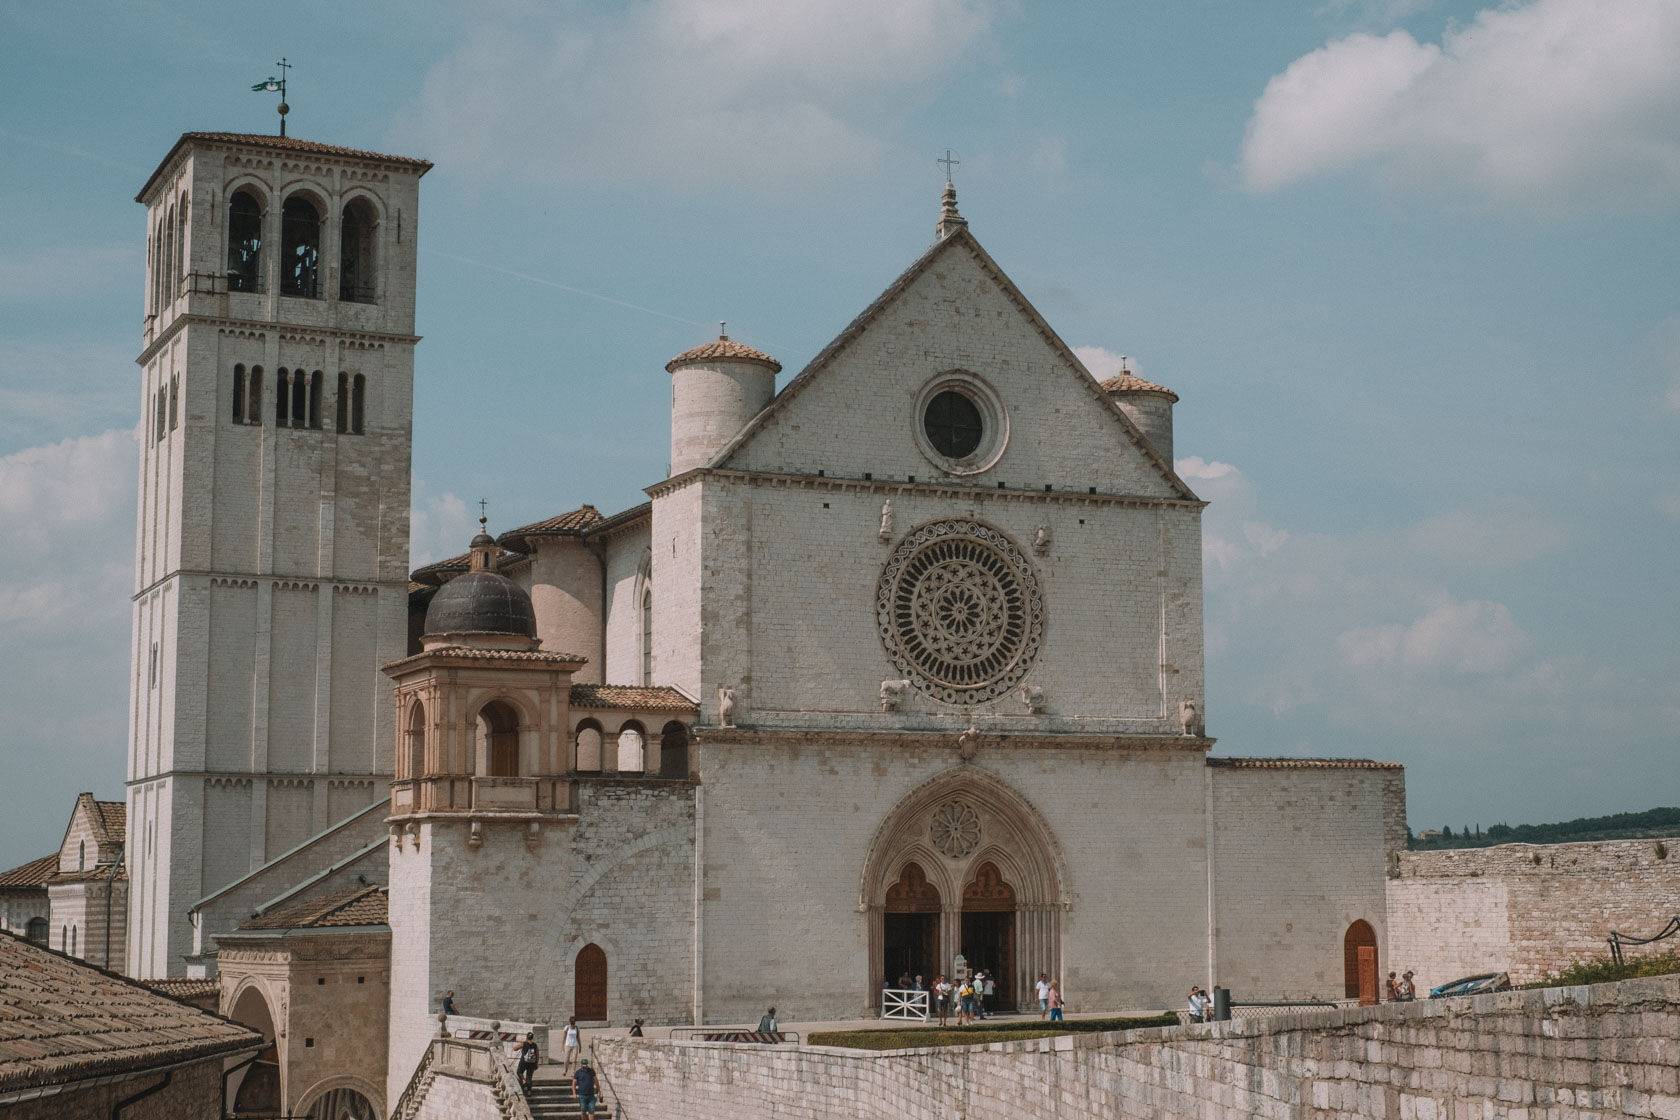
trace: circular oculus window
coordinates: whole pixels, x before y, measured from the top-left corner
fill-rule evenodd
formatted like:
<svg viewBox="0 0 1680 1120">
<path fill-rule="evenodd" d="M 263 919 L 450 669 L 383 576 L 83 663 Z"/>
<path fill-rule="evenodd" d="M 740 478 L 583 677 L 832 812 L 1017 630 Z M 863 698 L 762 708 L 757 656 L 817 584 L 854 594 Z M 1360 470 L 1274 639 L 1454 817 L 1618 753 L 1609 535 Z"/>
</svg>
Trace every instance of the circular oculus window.
<svg viewBox="0 0 1680 1120">
<path fill-rule="evenodd" d="M 979 522 L 953 519 L 930 523 L 913 530 L 894 551 L 882 572 L 877 593 L 878 631 L 891 661 L 918 689 L 945 703 L 964 706 L 987 702 L 1008 693 L 1029 671 L 1042 643 L 1045 613 L 1036 575 L 1024 554 L 1003 533 Z"/>
<path fill-rule="evenodd" d="M 963 371 L 948 371 L 929 381 L 918 394 L 915 406 L 915 438 L 920 450 L 936 467 L 952 475 L 979 474 L 996 464 L 1008 440 L 1008 418 L 999 398 L 983 380 Z"/>
</svg>

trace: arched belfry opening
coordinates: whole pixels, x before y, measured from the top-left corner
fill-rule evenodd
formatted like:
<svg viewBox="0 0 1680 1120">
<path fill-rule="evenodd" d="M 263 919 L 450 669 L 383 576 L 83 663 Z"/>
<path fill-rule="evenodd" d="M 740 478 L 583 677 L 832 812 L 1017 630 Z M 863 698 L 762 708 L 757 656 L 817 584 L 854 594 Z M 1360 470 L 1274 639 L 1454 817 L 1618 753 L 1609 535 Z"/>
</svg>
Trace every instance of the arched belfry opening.
<svg viewBox="0 0 1680 1120">
<path fill-rule="evenodd" d="M 482 773 L 492 777 L 516 777 L 520 774 L 519 719 L 517 711 L 508 703 L 498 700 L 486 704 L 479 712 L 480 757 L 483 761 Z"/>
<path fill-rule="evenodd" d="M 1071 894 L 1066 861 L 1045 817 L 1021 794 L 999 778 L 972 766 L 959 766 L 927 782 L 903 798 L 882 820 L 869 847 L 860 882 L 860 907 L 868 924 L 869 951 L 868 998 L 873 1005 L 884 982 L 894 986 L 902 975 L 951 973 L 960 954 L 971 968 L 989 968 L 997 979 L 997 1006 L 1013 1008 L 1038 974 L 1060 975 L 1062 915 L 1069 909 Z"/>
</svg>

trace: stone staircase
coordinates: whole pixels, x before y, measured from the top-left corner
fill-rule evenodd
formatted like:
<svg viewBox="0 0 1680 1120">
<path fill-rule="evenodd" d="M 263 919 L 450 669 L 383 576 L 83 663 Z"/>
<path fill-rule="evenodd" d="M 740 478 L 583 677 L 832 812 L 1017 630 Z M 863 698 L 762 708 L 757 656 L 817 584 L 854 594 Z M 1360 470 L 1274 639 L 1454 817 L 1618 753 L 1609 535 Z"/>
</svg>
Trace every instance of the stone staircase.
<svg viewBox="0 0 1680 1120">
<path fill-rule="evenodd" d="M 576 1097 L 573 1084 L 569 1078 L 560 1078 L 557 1071 L 550 1078 L 543 1078 L 541 1069 L 526 1099 L 533 1120 L 571 1120 L 582 1116 Z M 616 1110 L 604 1095 L 597 1095 L 595 1114 L 596 1120 L 609 1120 L 616 1115 Z"/>
</svg>

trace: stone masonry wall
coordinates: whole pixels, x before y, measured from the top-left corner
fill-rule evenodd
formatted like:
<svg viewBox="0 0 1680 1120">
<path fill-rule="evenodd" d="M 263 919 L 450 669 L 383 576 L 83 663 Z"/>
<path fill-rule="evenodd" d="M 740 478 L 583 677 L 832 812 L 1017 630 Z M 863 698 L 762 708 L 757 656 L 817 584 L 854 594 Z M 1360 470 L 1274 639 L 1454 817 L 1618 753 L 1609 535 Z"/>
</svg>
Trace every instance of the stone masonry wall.
<svg viewBox="0 0 1680 1120">
<path fill-rule="evenodd" d="M 121 1120 L 214 1120 L 222 1115 L 222 1059 L 214 1058 L 172 1071 L 167 1087 L 122 1109 Z M 0 1106 L 7 1120 L 110 1120 L 115 1105 L 162 1082 L 163 1073 L 144 1073 L 116 1081 Z"/>
<path fill-rule="evenodd" d="M 1214 1024 L 953 1048 L 873 1052 L 787 1046 L 747 1046 L 598 1039 L 594 1049 L 610 1090 L 633 1117 L 683 1116 L 689 1120 L 771 1115 L 781 1120 L 855 1118 L 873 1120 L 1042 1120 L 1092 1116 L 1201 1120 L 1207 1116 L 1409 1120 L 1587 1120 L 1595 1117 L 1680 1117 L 1680 976 L 1587 987 L 1528 991 Z"/>
<path fill-rule="evenodd" d="M 1422 990 L 1469 974 L 1508 970 L 1517 983 L 1535 980 L 1572 962 L 1605 954 L 1611 930 L 1642 936 L 1654 935 L 1680 908 L 1680 840 L 1643 839 L 1552 845 L 1507 844 L 1490 848 L 1408 852 L 1398 855 L 1398 877 L 1388 880 L 1389 958 L 1394 967 L 1416 970 L 1418 987 Z"/>
</svg>

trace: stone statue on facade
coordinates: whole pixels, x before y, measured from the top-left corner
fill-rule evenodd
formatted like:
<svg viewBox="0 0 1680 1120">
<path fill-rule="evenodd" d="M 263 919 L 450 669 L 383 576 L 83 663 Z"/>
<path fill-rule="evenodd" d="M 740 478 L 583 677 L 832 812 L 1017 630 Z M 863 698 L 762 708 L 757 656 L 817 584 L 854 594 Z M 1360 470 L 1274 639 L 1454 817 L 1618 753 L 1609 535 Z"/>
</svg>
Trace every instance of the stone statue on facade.
<svg viewBox="0 0 1680 1120">
<path fill-rule="evenodd" d="M 1045 692 L 1042 686 L 1023 683 L 1017 691 L 1017 696 L 1023 705 L 1027 708 L 1028 714 L 1041 714 L 1045 707 Z"/>
<path fill-rule="evenodd" d="M 966 762 L 971 760 L 977 755 L 980 739 L 980 734 L 976 726 L 971 726 L 958 736 L 958 752 L 961 759 Z"/>
<path fill-rule="evenodd" d="M 1033 546 L 1035 553 L 1042 555 L 1047 554 L 1053 541 L 1053 531 L 1049 523 L 1038 525 L 1034 533 Z"/>
<path fill-rule="evenodd" d="M 878 532 L 879 539 L 884 542 L 891 540 L 894 533 L 894 515 L 892 499 L 888 498 L 882 508 Z"/>
<path fill-rule="evenodd" d="M 718 721 L 720 727 L 733 727 L 736 708 L 735 690 L 731 686 L 720 685 L 717 692 L 718 700 Z"/>
<path fill-rule="evenodd" d="M 1184 699 L 1179 706 L 1179 718 L 1183 735 L 1188 736 L 1200 735 L 1201 731 L 1201 724 L 1199 718 L 1197 706 L 1193 699 Z"/>
<path fill-rule="evenodd" d="M 883 680 L 880 685 L 879 696 L 882 712 L 895 712 L 900 711 L 904 700 L 908 694 L 911 682 L 906 679 L 901 680 Z"/>
</svg>

